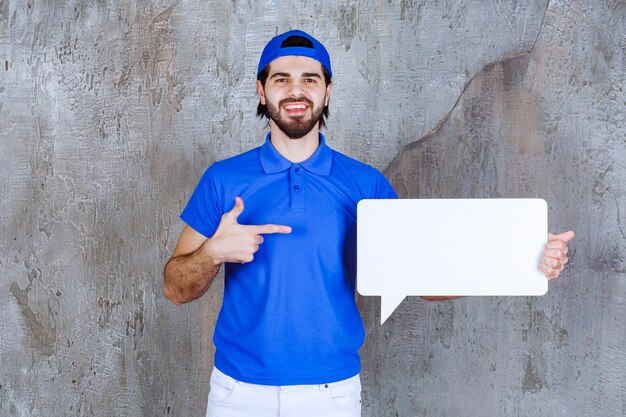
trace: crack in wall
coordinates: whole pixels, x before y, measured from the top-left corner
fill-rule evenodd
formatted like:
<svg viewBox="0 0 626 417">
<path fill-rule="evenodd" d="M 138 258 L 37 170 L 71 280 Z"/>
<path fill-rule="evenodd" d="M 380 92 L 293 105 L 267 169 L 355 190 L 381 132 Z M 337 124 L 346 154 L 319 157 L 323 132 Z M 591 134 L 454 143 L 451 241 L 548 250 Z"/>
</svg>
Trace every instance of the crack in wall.
<svg viewBox="0 0 626 417">
<path fill-rule="evenodd" d="M 509 61 L 517 59 L 521 57 L 530 55 L 533 51 L 544 28 L 547 13 L 550 3 L 548 0 L 542 18 L 540 28 L 532 45 L 527 51 L 505 56 L 497 60 L 489 62 L 482 67 L 480 71 L 477 71 L 465 85 L 452 106 L 450 111 L 446 113 L 436 125 L 430 131 L 420 138 L 407 144 L 403 148 L 387 166 L 384 170 L 386 173 L 399 155 L 412 149 L 418 144 L 435 136 L 441 128 L 449 119 L 458 106 L 466 91 L 475 79 L 480 76 L 489 68 L 499 64 L 504 64 Z"/>
</svg>

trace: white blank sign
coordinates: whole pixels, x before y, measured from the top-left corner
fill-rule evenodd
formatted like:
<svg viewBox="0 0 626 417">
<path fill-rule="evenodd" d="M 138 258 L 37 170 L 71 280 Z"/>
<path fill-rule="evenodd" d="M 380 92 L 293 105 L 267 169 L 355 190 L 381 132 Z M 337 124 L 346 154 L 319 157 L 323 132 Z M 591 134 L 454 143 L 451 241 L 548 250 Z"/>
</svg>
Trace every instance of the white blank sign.
<svg viewBox="0 0 626 417">
<path fill-rule="evenodd" d="M 397 199 L 393 200 L 360 200 L 357 209 L 357 290 L 361 295 L 381 295 L 381 324 L 386 320 L 406 296 L 517 296 L 544 295 L 548 288 L 547 279 L 538 267 L 547 239 L 547 203 L 542 199 Z"/>
</svg>

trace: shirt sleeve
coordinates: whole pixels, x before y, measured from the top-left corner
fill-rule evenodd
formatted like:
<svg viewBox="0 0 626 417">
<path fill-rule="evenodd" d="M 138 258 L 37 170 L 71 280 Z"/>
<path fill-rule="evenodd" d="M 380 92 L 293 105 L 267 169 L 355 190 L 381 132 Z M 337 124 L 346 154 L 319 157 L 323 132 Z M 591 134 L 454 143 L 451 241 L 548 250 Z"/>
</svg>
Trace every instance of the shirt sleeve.
<svg viewBox="0 0 626 417">
<path fill-rule="evenodd" d="M 215 183 L 214 172 L 213 166 L 211 166 L 205 172 L 191 196 L 185 208 L 180 215 L 180 218 L 189 226 L 199 233 L 209 238 L 214 234 L 220 222 L 223 212 Z"/>
<path fill-rule="evenodd" d="M 371 198 L 378 199 L 396 199 L 398 198 L 397 194 L 390 183 L 383 174 L 376 170 L 376 174 L 374 184 L 373 197 Z"/>
</svg>

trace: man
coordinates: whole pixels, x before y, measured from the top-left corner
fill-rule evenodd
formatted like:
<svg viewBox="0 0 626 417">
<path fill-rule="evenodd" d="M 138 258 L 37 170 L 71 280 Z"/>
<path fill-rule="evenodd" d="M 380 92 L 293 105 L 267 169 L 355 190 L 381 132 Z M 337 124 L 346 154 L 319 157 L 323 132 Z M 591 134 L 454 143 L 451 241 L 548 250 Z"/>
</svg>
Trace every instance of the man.
<svg viewBox="0 0 626 417">
<path fill-rule="evenodd" d="M 359 200 L 366 198 L 397 198 L 396 193 L 382 174 L 373 168 L 330 149 L 319 129 L 325 122 L 332 85 L 332 72 L 328 53 L 322 44 L 303 31 L 291 31 L 274 37 L 263 50 L 258 69 L 256 86 L 260 101 L 257 113 L 268 117 L 270 130 L 264 145 L 234 157 L 215 163 L 206 171 L 181 216 L 187 224 L 164 271 L 164 293 L 177 305 L 196 299 L 205 293 L 223 263 L 225 267 L 224 299 L 213 336 L 216 350 L 207 415 L 215 417 L 228 416 L 294 416 L 355 417 L 360 415 L 360 362 L 358 350 L 364 340 L 364 330 L 354 298 L 356 267 L 356 207 Z M 573 232 L 550 238 L 540 266 L 549 278 L 557 277 L 567 261 L 565 242 L 573 237 Z"/>
</svg>

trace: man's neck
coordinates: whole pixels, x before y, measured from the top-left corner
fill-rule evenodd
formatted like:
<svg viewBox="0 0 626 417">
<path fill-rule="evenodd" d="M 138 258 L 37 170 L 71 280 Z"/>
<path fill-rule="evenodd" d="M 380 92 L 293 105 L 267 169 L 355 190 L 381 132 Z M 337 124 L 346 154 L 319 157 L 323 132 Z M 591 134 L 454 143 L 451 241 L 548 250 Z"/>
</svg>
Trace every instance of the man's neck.
<svg viewBox="0 0 626 417">
<path fill-rule="evenodd" d="M 298 139 L 291 139 L 272 122 L 270 122 L 271 143 L 278 152 L 284 157 L 293 163 L 299 163 L 308 159 L 315 151 L 319 145 L 319 127 L 315 127 L 303 137 Z"/>
</svg>

